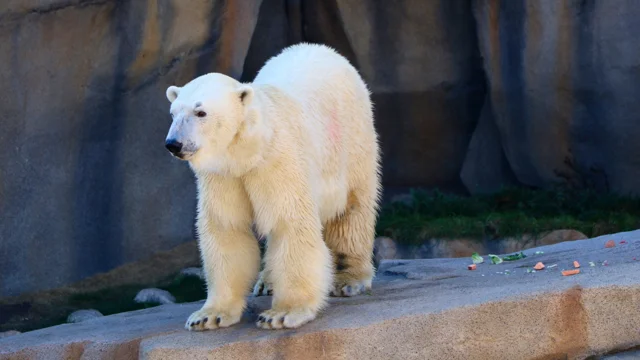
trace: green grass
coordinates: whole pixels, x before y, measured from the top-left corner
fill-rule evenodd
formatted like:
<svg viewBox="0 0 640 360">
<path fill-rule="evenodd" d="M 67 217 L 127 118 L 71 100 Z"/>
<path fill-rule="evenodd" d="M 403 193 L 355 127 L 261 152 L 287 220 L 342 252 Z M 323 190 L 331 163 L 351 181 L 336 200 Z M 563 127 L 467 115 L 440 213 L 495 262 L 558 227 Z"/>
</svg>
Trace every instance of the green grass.
<svg viewBox="0 0 640 360">
<path fill-rule="evenodd" d="M 580 231 L 590 237 L 616 232 L 633 230 L 640 227 L 640 199 L 636 197 L 628 197 L 612 194 L 600 194 L 590 190 L 571 190 L 563 189 L 537 190 L 517 188 L 519 189 L 506 189 L 496 194 L 469 197 L 445 194 L 439 192 L 413 191 L 411 205 L 397 202 L 382 207 L 377 226 L 377 234 L 394 238 L 400 243 L 417 244 L 426 239 L 433 238 L 451 238 L 468 237 L 480 239 L 487 238 L 500 238 L 528 234 L 535 235 L 558 229 L 572 229 Z"/>
</svg>

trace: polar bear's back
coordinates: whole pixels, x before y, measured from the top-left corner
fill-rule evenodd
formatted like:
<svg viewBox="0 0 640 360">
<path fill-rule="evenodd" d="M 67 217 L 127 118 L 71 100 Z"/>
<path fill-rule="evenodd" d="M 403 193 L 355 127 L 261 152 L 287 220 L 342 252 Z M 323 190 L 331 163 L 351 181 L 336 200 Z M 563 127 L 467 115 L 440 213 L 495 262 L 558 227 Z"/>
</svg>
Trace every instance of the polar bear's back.
<svg viewBox="0 0 640 360">
<path fill-rule="evenodd" d="M 369 90 L 358 72 L 347 59 L 325 45 L 302 43 L 287 48 L 267 62 L 259 72 L 253 83 L 257 85 L 272 85 L 298 103 L 305 115 L 299 120 L 314 137 L 321 141 L 321 145 L 326 143 L 322 137 L 328 137 L 327 141 L 341 144 L 347 150 L 353 147 L 346 143 L 350 138 L 366 145 L 378 141 L 370 136 L 374 136 L 372 107 Z"/>
<path fill-rule="evenodd" d="M 357 71 L 347 60 L 332 49 L 322 45 L 310 44 L 300 44 L 288 48 L 265 64 L 253 82 L 257 85 L 268 85 L 274 87 L 296 102 L 302 112 L 300 116 L 288 119 L 281 117 L 277 121 L 288 122 L 289 133 L 295 128 L 303 130 L 295 135 L 311 164 L 318 192 L 321 198 L 321 218 L 328 219 L 340 212 L 346 205 L 349 192 L 377 179 L 379 157 L 377 139 L 373 123 L 372 106 L 368 89 Z"/>
<path fill-rule="evenodd" d="M 335 83 L 334 76 L 345 75 L 355 75 L 359 78 L 356 71 L 349 62 L 335 51 L 327 46 L 316 44 L 302 43 L 287 48 L 276 56 L 268 60 L 259 72 L 254 81 L 255 84 L 267 84 L 276 86 L 282 90 L 293 90 L 296 95 L 328 83 Z"/>
</svg>

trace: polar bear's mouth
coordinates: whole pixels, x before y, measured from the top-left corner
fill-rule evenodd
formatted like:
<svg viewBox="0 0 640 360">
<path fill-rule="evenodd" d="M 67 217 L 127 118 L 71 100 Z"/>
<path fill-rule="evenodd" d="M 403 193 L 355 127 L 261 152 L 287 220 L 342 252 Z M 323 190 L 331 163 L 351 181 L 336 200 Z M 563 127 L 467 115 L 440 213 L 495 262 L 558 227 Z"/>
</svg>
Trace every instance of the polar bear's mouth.
<svg viewBox="0 0 640 360">
<path fill-rule="evenodd" d="M 172 152 L 172 156 L 176 158 L 181 160 L 188 161 L 193 157 L 194 153 L 195 152 L 179 152 L 181 153 L 173 154 Z"/>
<path fill-rule="evenodd" d="M 167 139 L 165 143 L 166 149 L 175 157 L 182 160 L 187 160 L 192 157 L 195 152 L 190 150 L 188 144 L 184 145 L 180 142 L 175 139 Z"/>
</svg>

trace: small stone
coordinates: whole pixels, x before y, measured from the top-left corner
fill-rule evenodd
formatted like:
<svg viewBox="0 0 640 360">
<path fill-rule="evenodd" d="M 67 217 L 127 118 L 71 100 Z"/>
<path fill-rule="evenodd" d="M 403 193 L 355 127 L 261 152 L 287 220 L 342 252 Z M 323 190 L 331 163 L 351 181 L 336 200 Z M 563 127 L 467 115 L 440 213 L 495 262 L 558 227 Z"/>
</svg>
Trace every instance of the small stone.
<svg viewBox="0 0 640 360">
<path fill-rule="evenodd" d="M 21 332 L 16 330 L 10 330 L 8 331 L 0 332 L 0 339 L 21 334 Z"/>
<path fill-rule="evenodd" d="M 186 268 L 181 271 L 181 274 L 187 276 L 194 276 L 199 278 L 203 280 L 205 280 L 203 269 L 199 267 L 189 267 L 191 268 Z"/>
<path fill-rule="evenodd" d="M 568 241 L 582 240 L 589 238 L 585 234 L 579 231 L 571 229 L 562 229 L 560 230 L 555 230 L 548 233 L 539 240 L 538 243 L 540 245 L 550 245 Z"/>
<path fill-rule="evenodd" d="M 386 260 L 395 259 L 397 255 L 397 247 L 395 242 L 393 239 L 386 237 L 379 237 L 374 240 L 374 259 L 377 266 L 382 260 Z"/>
<path fill-rule="evenodd" d="M 67 319 L 67 323 L 77 323 L 104 316 L 103 314 L 96 310 L 92 309 L 85 309 L 81 310 L 78 310 L 70 314 Z"/>
<path fill-rule="evenodd" d="M 155 288 L 148 288 L 140 291 L 138 293 L 134 299 L 135 302 L 140 303 L 152 303 L 167 304 L 171 304 L 175 303 L 175 297 L 171 295 L 168 291 Z"/>
</svg>

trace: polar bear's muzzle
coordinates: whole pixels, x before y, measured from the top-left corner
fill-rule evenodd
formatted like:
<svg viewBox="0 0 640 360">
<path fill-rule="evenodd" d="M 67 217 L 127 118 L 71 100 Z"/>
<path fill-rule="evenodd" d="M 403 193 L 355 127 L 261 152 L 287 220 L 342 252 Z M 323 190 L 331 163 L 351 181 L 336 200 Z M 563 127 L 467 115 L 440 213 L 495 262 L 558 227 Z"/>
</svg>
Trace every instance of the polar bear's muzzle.
<svg viewBox="0 0 640 360">
<path fill-rule="evenodd" d="M 193 133 L 195 130 L 192 124 L 187 119 L 180 117 L 173 121 L 172 125 L 165 139 L 165 147 L 173 156 L 183 160 L 188 160 L 189 157 L 195 153 L 198 147 L 194 141 L 193 137 Z"/>
<path fill-rule="evenodd" d="M 182 151 L 183 145 L 182 143 L 174 139 L 167 139 L 165 143 L 165 147 L 171 152 L 171 154 L 177 157 L 182 159 L 183 157 Z"/>
</svg>

